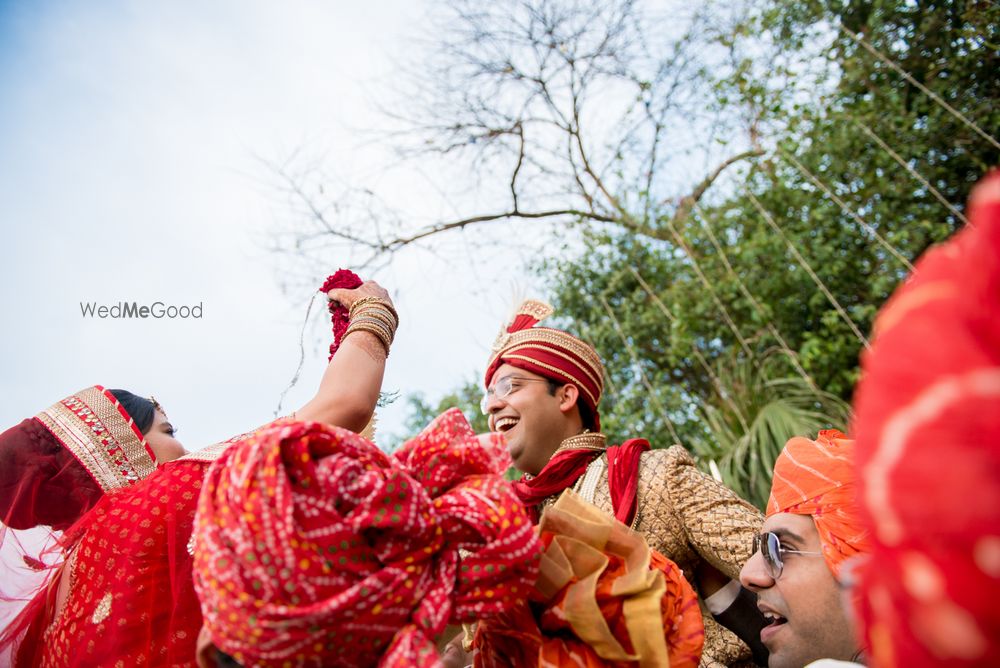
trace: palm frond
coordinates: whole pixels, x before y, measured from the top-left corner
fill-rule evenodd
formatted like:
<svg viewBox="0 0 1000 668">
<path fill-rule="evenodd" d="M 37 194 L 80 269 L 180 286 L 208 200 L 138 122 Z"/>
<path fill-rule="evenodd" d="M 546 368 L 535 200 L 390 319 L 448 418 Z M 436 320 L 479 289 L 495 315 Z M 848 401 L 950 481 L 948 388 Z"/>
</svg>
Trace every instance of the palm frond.
<svg viewBox="0 0 1000 668">
<path fill-rule="evenodd" d="M 703 401 L 698 410 L 708 434 L 704 439 L 693 444 L 695 451 L 702 459 L 716 461 L 725 483 L 758 507 L 763 508 L 768 497 L 774 463 L 785 443 L 794 436 L 814 437 L 819 430 L 827 428 L 845 429 L 850 417 L 850 407 L 835 395 L 818 390 L 802 377 L 772 376 L 782 368 L 771 356 L 755 362 L 744 358 L 730 360 L 717 370 L 722 391 L 711 400 Z"/>
</svg>

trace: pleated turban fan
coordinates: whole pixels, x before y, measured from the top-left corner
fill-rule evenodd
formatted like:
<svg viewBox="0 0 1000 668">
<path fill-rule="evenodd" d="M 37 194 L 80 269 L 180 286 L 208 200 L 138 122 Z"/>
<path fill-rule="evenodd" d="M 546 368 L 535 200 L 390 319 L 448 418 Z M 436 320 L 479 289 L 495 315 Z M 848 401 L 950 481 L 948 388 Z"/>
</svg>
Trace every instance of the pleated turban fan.
<svg viewBox="0 0 1000 668">
<path fill-rule="evenodd" d="M 5 526 L 16 529 L 26 529 L 42 525 L 64 530 L 96 503 L 105 492 L 129 486 L 153 472 L 156 462 L 151 450 L 131 417 L 110 391 L 96 384 L 71 395 L 0 434 L 0 520 Z"/>
<path fill-rule="evenodd" d="M 488 386 L 496 370 L 504 364 L 527 370 L 558 382 L 575 384 L 579 389 L 581 398 L 594 415 L 596 430 L 600 430 L 598 407 L 603 389 L 603 366 L 598 355 L 590 345 L 565 331 L 535 325 L 553 313 L 552 307 L 545 303 L 527 299 L 517 310 L 510 324 L 502 330 L 493 344 L 491 357 L 487 365 L 484 382 Z"/>
<path fill-rule="evenodd" d="M 587 668 L 617 666 L 695 668 L 699 665 L 704 639 L 703 621 L 695 593 L 676 564 L 648 547 L 645 538 L 567 489 L 543 515 L 538 529 L 546 549 L 530 600 L 479 624 L 474 642 L 476 668 L 512 668 L 564 666 Z"/>
<path fill-rule="evenodd" d="M 870 662 L 878 666 L 1000 666 L 1000 479 L 1000 172 L 995 170 L 974 188 L 967 210 L 969 224 L 944 245 L 929 250 L 917 263 L 913 275 L 899 288 L 876 318 L 873 347 L 862 359 L 863 375 L 855 399 L 860 495 L 865 520 L 872 533 L 872 558 L 860 576 L 860 614 Z"/>
<path fill-rule="evenodd" d="M 201 599 L 205 626 L 214 643 L 245 666 L 435 666 L 438 661 L 434 638 L 447 624 L 488 618 L 524 598 L 537 575 L 541 544 L 523 508 L 501 475 L 510 462 L 500 436 L 477 438 L 459 410 L 451 409 L 390 457 L 353 432 L 315 423 L 281 422 L 226 452 L 209 470 L 200 498 L 194 536 L 195 585 Z"/>
<path fill-rule="evenodd" d="M 869 532 L 862 521 L 856 498 L 857 490 L 854 456 L 854 442 L 837 430 L 825 430 L 820 432 L 815 440 L 798 437 L 790 439 L 775 462 L 771 493 L 766 508 L 766 516 L 782 513 L 811 515 L 818 531 L 824 558 L 832 573 L 838 576 L 842 564 L 852 556 L 870 551 Z"/>
</svg>

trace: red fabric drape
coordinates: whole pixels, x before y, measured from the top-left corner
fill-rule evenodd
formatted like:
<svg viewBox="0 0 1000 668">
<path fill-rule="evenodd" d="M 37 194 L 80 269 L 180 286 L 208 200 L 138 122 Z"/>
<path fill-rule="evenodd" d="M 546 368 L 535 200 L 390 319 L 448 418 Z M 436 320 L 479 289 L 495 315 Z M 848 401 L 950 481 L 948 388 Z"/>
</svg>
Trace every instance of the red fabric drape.
<svg viewBox="0 0 1000 668">
<path fill-rule="evenodd" d="M 180 460 L 166 464 L 132 488 L 109 493 L 95 508 L 65 533 L 64 542 L 74 546 L 68 567 L 73 567 L 72 586 L 62 612 L 46 632 L 51 606 L 39 606 L 37 598 L 18 621 L 29 630 L 20 645 L 15 666 L 83 667 L 101 665 L 120 665 L 194 666 L 195 641 L 202 622 L 200 609 L 191 580 L 191 556 L 187 550 L 199 491 L 207 462 L 193 460 Z"/>
<path fill-rule="evenodd" d="M 877 316 L 872 350 L 863 356 L 863 375 L 855 396 L 855 406 L 861 513 L 872 534 L 872 554 L 860 577 L 858 607 L 870 665 L 882 668 L 925 666 L 1000 666 L 1000 433 L 1000 171 L 995 170 L 974 188 L 967 211 L 969 225 L 942 245 L 927 251 L 916 264 L 915 273 L 899 288 Z"/>
<path fill-rule="evenodd" d="M 650 444 L 644 439 L 630 439 L 618 446 L 612 446 L 607 449 L 609 490 L 616 519 L 626 525 L 630 525 L 635 515 L 636 511 L 640 458 L 642 454 L 650 449 Z"/>
<path fill-rule="evenodd" d="M 529 478 L 525 476 L 512 483 L 515 492 L 532 514 L 534 522 L 538 520 L 537 505 L 547 498 L 556 494 L 572 486 L 585 471 L 587 467 L 600 453 L 589 450 L 566 450 L 553 456 L 538 476 Z"/>
<path fill-rule="evenodd" d="M 490 452 L 501 444 L 479 441 L 459 410 L 452 408 L 391 457 L 353 432 L 314 423 L 289 423 L 264 430 L 248 442 L 227 452 L 210 470 L 200 500 L 195 541 L 195 584 L 202 598 L 206 629 L 217 646 L 247 666 L 293 665 L 412 667 L 439 665 L 433 639 L 447 624 L 484 619 L 524 601 L 537 573 L 541 544 L 523 509 L 500 474 L 507 464 Z"/>
<path fill-rule="evenodd" d="M 518 497 L 532 512 L 534 520 L 538 520 L 537 506 L 545 499 L 555 495 L 572 486 L 586 470 L 590 463 L 602 453 L 591 450 L 578 449 L 558 452 L 535 478 L 523 477 L 512 484 Z M 619 446 L 613 446 L 607 449 L 609 489 L 616 519 L 630 525 L 636 511 L 636 505 L 640 458 L 642 454 L 650 449 L 650 444 L 645 439 L 629 439 Z"/>
</svg>

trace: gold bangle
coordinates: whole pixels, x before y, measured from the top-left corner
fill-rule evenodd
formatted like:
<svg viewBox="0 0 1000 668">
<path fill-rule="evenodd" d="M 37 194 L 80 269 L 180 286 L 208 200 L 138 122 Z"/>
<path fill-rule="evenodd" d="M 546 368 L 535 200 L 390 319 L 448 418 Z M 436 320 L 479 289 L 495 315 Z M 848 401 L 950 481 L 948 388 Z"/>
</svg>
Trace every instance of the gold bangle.
<svg viewBox="0 0 1000 668">
<path fill-rule="evenodd" d="M 359 327 L 363 327 L 378 330 L 384 338 L 391 340 L 392 338 L 392 330 L 379 321 L 367 318 L 360 318 L 350 322 L 348 330 Z"/>
<path fill-rule="evenodd" d="M 362 318 L 374 318 L 380 320 L 389 328 L 395 330 L 398 326 L 398 320 L 389 312 L 380 308 L 364 308 L 351 315 L 350 319 L 351 321 Z"/>
<path fill-rule="evenodd" d="M 362 323 L 356 324 L 352 323 L 345 332 L 344 337 L 345 339 L 351 334 L 358 331 L 363 331 L 372 335 L 377 339 L 378 339 L 385 349 L 386 357 L 389 354 L 390 342 L 382 331 L 370 325 Z"/>
<path fill-rule="evenodd" d="M 351 325 L 364 325 L 375 328 L 382 332 L 385 338 L 391 342 L 394 338 L 394 329 L 382 321 L 374 318 L 366 317 L 360 317 L 351 321 Z"/>
<path fill-rule="evenodd" d="M 398 326 L 398 320 L 388 311 L 378 308 L 365 308 L 351 315 L 350 321 L 365 318 L 373 318 L 382 322 L 391 329 L 395 330 Z"/>
<path fill-rule="evenodd" d="M 391 313 L 398 321 L 398 314 L 389 300 L 378 297 L 370 296 L 361 298 L 352 304 L 349 310 L 349 316 L 353 317 L 358 310 L 369 305 L 377 305 Z"/>
</svg>

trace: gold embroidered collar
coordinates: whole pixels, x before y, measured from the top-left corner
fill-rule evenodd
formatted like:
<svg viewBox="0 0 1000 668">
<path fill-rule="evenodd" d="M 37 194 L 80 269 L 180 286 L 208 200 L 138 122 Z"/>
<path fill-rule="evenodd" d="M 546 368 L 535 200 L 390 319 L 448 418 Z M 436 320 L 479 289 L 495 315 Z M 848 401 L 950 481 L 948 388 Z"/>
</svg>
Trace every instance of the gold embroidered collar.
<svg viewBox="0 0 1000 668">
<path fill-rule="evenodd" d="M 564 440 L 553 454 L 568 450 L 580 450 L 603 451 L 607 449 L 607 439 L 602 433 L 585 432 Z"/>
</svg>

